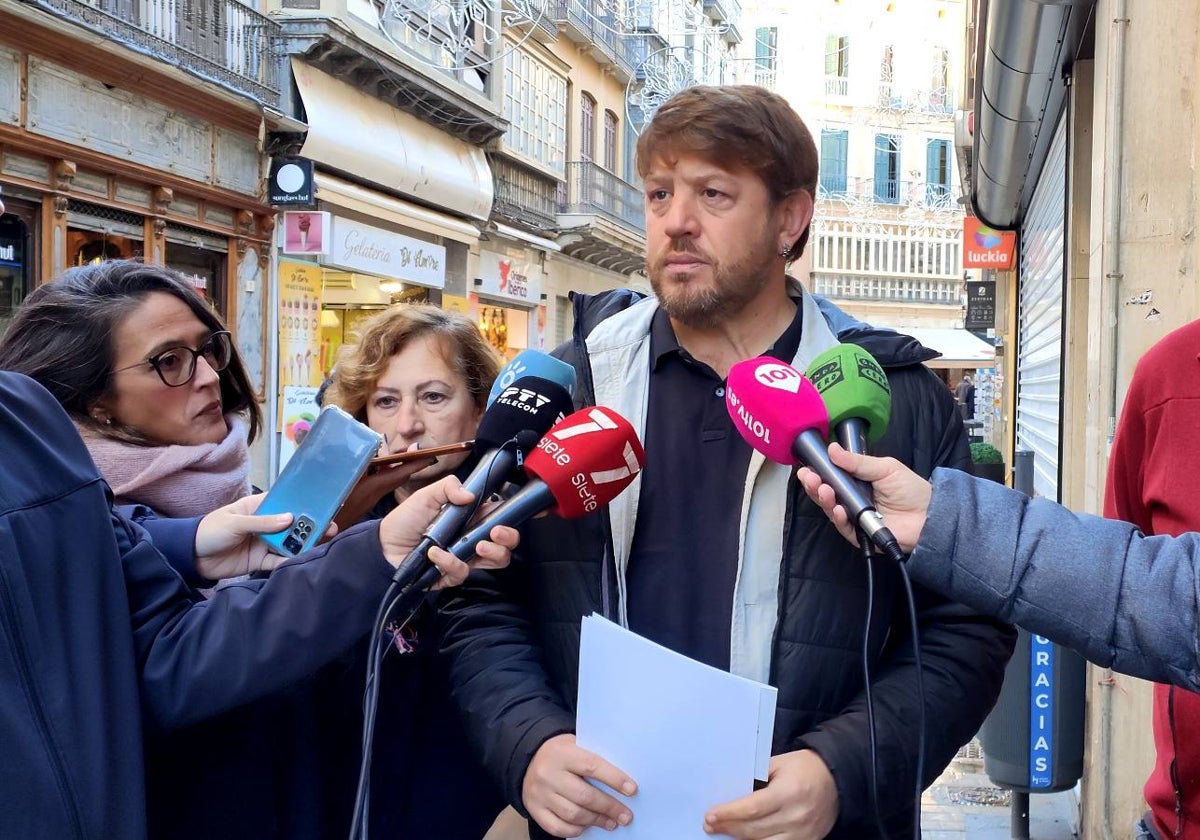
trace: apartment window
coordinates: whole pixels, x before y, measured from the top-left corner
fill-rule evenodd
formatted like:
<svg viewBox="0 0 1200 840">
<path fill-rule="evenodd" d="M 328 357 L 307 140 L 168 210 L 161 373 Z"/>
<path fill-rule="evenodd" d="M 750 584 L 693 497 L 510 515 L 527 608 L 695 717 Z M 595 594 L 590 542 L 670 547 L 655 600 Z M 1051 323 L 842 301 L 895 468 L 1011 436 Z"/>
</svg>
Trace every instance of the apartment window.
<svg viewBox="0 0 1200 840">
<path fill-rule="evenodd" d="M 893 204 L 899 203 L 901 186 L 900 181 L 900 136 L 885 134 L 876 134 L 875 142 L 874 195 L 877 202 Z"/>
<path fill-rule="evenodd" d="M 596 100 L 586 92 L 582 92 L 580 106 L 580 159 L 584 161 L 590 161 L 594 160 L 595 144 L 595 130 L 594 121 L 596 105 Z"/>
<path fill-rule="evenodd" d="M 849 58 L 849 36 L 828 35 L 826 39 L 825 56 L 826 96 L 846 96 L 848 92 Z"/>
<path fill-rule="evenodd" d="M 776 81 L 778 48 L 778 27 L 760 27 L 755 30 L 755 49 L 754 80 L 755 84 L 773 90 Z"/>
<path fill-rule="evenodd" d="M 950 202 L 951 174 L 950 151 L 950 141 L 945 139 L 931 139 L 927 143 L 926 188 L 926 204 L 933 206 L 948 206 Z"/>
<path fill-rule="evenodd" d="M 950 85 L 949 72 L 949 51 L 943 47 L 938 47 L 934 50 L 930 97 L 929 104 L 932 109 L 938 111 L 948 111 L 949 105 L 949 89 Z"/>
<path fill-rule="evenodd" d="M 894 46 L 886 45 L 883 49 L 880 68 L 879 95 L 879 106 L 888 108 L 894 104 L 893 96 L 894 66 Z"/>
<path fill-rule="evenodd" d="M 827 194 L 840 195 L 846 194 L 847 184 L 848 131 L 823 129 L 821 133 L 820 186 Z"/>
<path fill-rule="evenodd" d="M 603 163 L 605 169 L 616 174 L 617 170 L 617 144 L 618 118 L 612 111 L 606 110 L 604 116 Z"/>
<path fill-rule="evenodd" d="M 631 121 L 626 120 L 624 131 L 624 171 L 623 176 L 626 181 L 632 183 L 638 183 L 636 160 L 636 149 L 638 136 Z"/>
<path fill-rule="evenodd" d="M 505 63 L 504 86 L 504 116 L 511 126 L 502 139 L 506 147 L 545 166 L 562 175 L 565 171 L 567 80 L 528 53 L 516 49 Z"/>
</svg>

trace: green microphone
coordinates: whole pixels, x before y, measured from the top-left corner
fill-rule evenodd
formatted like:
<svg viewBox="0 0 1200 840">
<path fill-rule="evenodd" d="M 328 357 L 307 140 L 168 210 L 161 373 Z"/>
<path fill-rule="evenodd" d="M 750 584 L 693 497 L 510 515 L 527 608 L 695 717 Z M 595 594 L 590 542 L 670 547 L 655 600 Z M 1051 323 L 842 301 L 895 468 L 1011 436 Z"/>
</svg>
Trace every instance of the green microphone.
<svg viewBox="0 0 1200 840">
<path fill-rule="evenodd" d="M 841 343 L 815 357 L 807 368 L 806 376 L 815 386 L 828 409 L 831 433 L 846 451 L 867 455 L 868 444 L 875 444 L 887 430 L 891 409 L 891 393 L 887 378 L 882 368 L 872 355 L 857 345 L 848 343 Z"/>
</svg>

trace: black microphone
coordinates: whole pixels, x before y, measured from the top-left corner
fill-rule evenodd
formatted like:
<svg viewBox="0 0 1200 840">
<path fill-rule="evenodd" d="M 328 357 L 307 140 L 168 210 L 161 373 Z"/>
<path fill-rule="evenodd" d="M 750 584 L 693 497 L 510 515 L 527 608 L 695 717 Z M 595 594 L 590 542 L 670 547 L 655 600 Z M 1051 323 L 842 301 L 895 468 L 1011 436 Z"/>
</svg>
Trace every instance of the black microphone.
<svg viewBox="0 0 1200 840">
<path fill-rule="evenodd" d="M 475 496 L 472 503 L 465 505 L 447 504 L 429 526 L 423 539 L 396 569 L 392 579 L 403 588 L 412 584 L 429 564 L 426 555 L 431 545 L 445 547 L 458 536 L 480 505 L 494 492 L 502 486 L 522 463 L 525 455 L 551 426 L 572 410 L 572 400 L 566 389 L 554 382 L 537 377 L 522 377 L 506 388 L 485 412 L 476 433 L 473 454 L 477 462 L 463 483 Z"/>
</svg>

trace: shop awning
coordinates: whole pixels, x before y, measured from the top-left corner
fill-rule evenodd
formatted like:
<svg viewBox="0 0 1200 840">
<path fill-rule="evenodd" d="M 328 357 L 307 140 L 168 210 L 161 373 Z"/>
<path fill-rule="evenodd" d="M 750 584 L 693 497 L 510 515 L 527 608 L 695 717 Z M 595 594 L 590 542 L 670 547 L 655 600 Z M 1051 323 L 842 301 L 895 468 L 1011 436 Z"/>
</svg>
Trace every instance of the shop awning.
<svg viewBox="0 0 1200 840">
<path fill-rule="evenodd" d="M 384 188 L 471 219 L 488 220 L 493 198 L 493 180 L 484 150 L 447 134 L 413 116 L 368 95 L 294 57 L 290 62 L 304 108 L 309 129 L 300 153 L 306 158 Z"/>
<path fill-rule="evenodd" d="M 941 352 L 941 356 L 926 363 L 930 368 L 984 368 L 993 367 L 995 362 L 995 347 L 965 329 L 909 327 L 895 327 L 898 332 L 912 336 L 927 348 Z"/>
<path fill-rule="evenodd" d="M 431 210 L 377 191 L 353 183 L 324 172 L 318 172 L 314 177 L 317 199 L 353 211 L 372 219 L 410 228 L 455 241 L 475 245 L 479 239 L 479 228 L 457 217 Z"/>
</svg>

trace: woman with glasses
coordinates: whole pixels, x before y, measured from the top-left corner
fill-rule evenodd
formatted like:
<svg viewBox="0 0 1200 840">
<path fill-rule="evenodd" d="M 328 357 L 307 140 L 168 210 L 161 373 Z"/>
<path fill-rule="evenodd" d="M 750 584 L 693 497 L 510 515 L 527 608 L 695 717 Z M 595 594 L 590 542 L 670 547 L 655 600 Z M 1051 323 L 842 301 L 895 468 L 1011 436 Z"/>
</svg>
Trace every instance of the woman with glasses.
<svg viewBox="0 0 1200 840">
<path fill-rule="evenodd" d="M 181 274 L 166 268 L 123 260 L 73 268 L 33 292 L 12 320 L 0 344 L 0 368 L 27 374 L 48 389 L 73 418 L 118 504 L 143 504 L 164 517 L 200 516 L 250 493 L 248 448 L 261 428 L 262 418 L 243 363 L 221 321 Z"/>
</svg>

